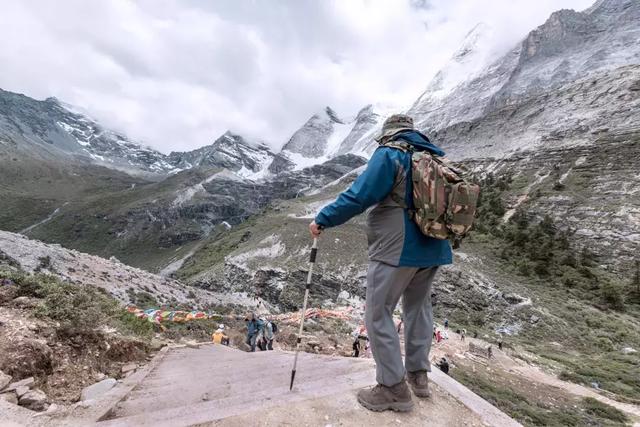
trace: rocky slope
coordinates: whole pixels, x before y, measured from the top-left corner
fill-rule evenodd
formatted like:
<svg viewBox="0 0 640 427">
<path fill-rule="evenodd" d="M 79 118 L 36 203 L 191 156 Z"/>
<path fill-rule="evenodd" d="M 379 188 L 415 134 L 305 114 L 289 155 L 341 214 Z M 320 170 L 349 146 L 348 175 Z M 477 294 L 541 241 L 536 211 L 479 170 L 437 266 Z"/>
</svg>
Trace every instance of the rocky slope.
<svg viewBox="0 0 640 427">
<path fill-rule="evenodd" d="M 625 129 L 638 122 L 637 109 L 633 107 L 637 102 L 638 65 L 640 61 L 640 49 L 636 41 L 640 32 L 640 5 L 632 0 L 606 0 L 583 12 L 564 10 L 556 12 L 541 26 L 530 33 L 519 45 L 492 64 L 481 73 L 451 87 L 445 94 L 432 91 L 443 76 L 436 76 L 436 81 L 416 102 L 408 112 L 415 116 L 420 127 L 430 130 L 446 148 L 452 145 L 454 157 L 501 156 L 518 150 L 562 144 L 586 144 L 594 141 L 590 134 L 613 129 Z M 454 56 L 453 63 L 460 59 Z"/>
<path fill-rule="evenodd" d="M 164 278 L 136 268 L 123 264 L 115 258 L 107 259 L 64 248 L 58 244 L 51 245 L 28 239 L 23 235 L 0 231 L 0 267 L 15 267 L 28 273 L 38 272 L 51 274 L 67 282 L 95 286 L 101 288 L 125 304 L 134 303 L 136 294 L 143 293 L 149 294 L 161 304 L 186 304 L 190 306 L 203 308 L 207 306 L 237 304 L 249 304 L 250 300 L 242 294 L 232 293 L 225 294 L 198 289 L 194 289 L 174 280 Z"/>
</svg>

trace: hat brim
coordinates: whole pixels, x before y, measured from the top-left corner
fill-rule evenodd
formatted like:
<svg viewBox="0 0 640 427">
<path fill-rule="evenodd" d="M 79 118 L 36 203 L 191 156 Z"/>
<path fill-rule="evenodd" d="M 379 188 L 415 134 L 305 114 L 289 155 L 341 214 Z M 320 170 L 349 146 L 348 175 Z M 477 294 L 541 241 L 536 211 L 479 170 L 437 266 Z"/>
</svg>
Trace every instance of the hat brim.
<svg viewBox="0 0 640 427">
<path fill-rule="evenodd" d="M 398 133 L 405 131 L 411 131 L 415 129 L 408 127 L 405 127 L 401 128 L 397 128 L 391 129 L 384 131 L 374 139 L 377 141 L 379 141 L 378 142 L 387 137 L 390 137 L 395 135 Z"/>
</svg>

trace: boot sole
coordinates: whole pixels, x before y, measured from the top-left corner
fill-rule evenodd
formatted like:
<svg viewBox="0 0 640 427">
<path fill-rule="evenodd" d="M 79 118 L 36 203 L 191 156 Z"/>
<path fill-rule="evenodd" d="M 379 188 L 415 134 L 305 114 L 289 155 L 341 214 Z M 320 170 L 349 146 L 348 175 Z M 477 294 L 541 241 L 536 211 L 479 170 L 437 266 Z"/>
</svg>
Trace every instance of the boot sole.
<svg viewBox="0 0 640 427">
<path fill-rule="evenodd" d="M 376 412 L 382 412 L 388 410 L 392 410 L 398 412 L 408 412 L 412 410 L 414 406 L 413 401 L 401 402 L 393 402 L 376 405 L 371 404 L 362 400 L 358 396 L 358 402 L 364 407 L 369 410 Z"/>
</svg>

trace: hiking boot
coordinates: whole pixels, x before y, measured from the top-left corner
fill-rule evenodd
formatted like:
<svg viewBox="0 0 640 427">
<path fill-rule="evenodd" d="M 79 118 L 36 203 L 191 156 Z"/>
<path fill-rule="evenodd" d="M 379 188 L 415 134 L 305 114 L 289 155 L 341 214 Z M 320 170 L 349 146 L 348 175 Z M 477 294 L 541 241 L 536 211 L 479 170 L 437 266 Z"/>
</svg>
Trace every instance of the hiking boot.
<svg viewBox="0 0 640 427">
<path fill-rule="evenodd" d="M 391 410 L 401 412 L 406 412 L 411 410 L 414 405 L 409 388 L 404 380 L 393 386 L 389 387 L 379 384 L 370 389 L 366 389 L 360 390 L 357 394 L 357 398 L 359 403 L 366 408 L 372 411 L 379 412 L 387 410 Z"/>
<path fill-rule="evenodd" d="M 409 372 L 407 374 L 407 379 L 410 386 L 414 394 L 418 397 L 422 398 L 426 398 L 430 397 L 430 393 L 428 385 L 428 374 L 426 370 L 419 370 L 421 371 Z"/>
</svg>

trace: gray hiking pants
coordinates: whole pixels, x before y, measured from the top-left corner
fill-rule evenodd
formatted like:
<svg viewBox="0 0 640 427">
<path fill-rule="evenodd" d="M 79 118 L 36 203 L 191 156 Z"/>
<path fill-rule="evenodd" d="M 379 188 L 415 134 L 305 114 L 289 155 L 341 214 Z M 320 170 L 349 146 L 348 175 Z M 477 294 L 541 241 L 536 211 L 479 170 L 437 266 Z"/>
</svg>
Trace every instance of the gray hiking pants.
<svg viewBox="0 0 640 427">
<path fill-rule="evenodd" d="M 376 381 L 386 386 L 392 386 L 402 381 L 405 375 L 405 366 L 407 371 L 430 370 L 429 355 L 433 332 L 433 318 L 431 300 L 432 283 L 439 267 L 428 268 L 398 267 L 375 261 L 370 261 L 367 276 L 365 322 L 372 351 L 376 364 Z M 403 299 L 403 310 L 405 345 L 405 364 L 402 359 L 399 336 L 393 320 L 393 313 L 401 296 Z"/>
</svg>

